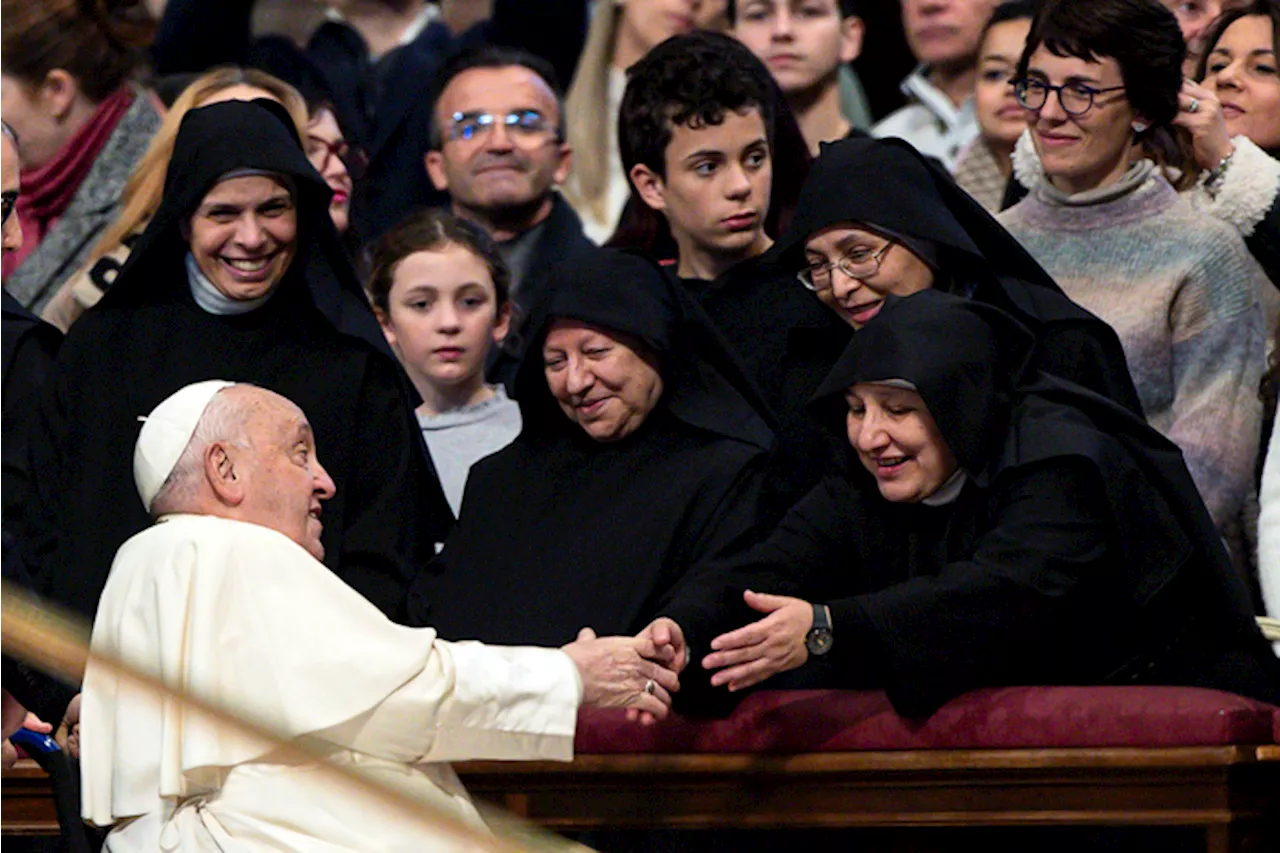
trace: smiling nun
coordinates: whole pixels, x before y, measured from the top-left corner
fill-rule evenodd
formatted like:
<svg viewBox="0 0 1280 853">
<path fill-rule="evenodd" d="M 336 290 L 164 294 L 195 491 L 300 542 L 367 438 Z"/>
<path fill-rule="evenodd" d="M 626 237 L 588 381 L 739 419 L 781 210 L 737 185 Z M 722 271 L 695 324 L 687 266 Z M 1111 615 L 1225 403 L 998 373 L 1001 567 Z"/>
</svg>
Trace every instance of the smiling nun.
<svg viewBox="0 0 1280 853">
<path fill-rule="evenodd" d="M 414 400 L 338 243 L 327 212 L 330 190 L 307 161 L 283 108 L 271 101 L 217 103 L 188 113 L 180 127 L 161 205 L 110 293 L 75 326 L 60 355 L 55 379 L 39 410 L 43 422 L 32 440 L 33 503 L 27 540 L 33 544 L 46 593 L 87 615 L 93 613 L 116 548 L 150 521 L 130 487 L 131 448 L 138 433 L 137 418 L 181 387 L 215 377 L 260 385 L 296 401 L 311 418 L 318 449 L 338 488 L 323 510 L 325 561 L 338 575 L 394 619 L 400 616 L 409 580 L 433 542 L 441 540 L 453 520 L 411 414 Z"/>
</svg>

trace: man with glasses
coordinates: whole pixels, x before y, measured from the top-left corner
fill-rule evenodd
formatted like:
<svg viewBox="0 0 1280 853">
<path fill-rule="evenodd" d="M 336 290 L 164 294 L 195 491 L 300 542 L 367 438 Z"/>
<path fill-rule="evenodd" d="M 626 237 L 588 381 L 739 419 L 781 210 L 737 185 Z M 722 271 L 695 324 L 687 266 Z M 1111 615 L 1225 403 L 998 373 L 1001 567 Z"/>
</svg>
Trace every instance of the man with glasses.
<svg viewBox="0 0 1280 853">
<path fill-rule="evenodd" d="M 572 149 L 564 139 L 559 91 L 553 69 L 543 60 L 524 52 L 488 47 L 460 55 L 445 65 L 437 79 L 429 150 L 425 156 L 425 169 L 436 189 L 448 192 L 453 212 L 482 226 L 497 242 L 500 253 L 512 272 L 512 298 L 522 307 L 541 288 L 538 279 L 551 262 L 588 244 L 578 217 L 556 191 L 569 175 Z"/>
</svg>

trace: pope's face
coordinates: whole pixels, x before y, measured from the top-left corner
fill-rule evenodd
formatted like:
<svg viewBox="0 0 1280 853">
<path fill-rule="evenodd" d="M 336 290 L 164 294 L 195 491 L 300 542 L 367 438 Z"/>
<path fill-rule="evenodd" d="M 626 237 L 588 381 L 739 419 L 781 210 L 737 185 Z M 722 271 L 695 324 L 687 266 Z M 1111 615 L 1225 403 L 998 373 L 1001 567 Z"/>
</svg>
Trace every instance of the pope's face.
<svg viewBox="0 0 1280 853">
<path fill-rule="evenodd" d="M 258 398 L 246 428 L 247 447 L 238 448 L 237 475 L 242 480 L 245 497 L 241 507 L 243 520 L 276 530 L 299 544 L 318 560 L 323 560 L 321 504 L 335 494 L 335 484 L 318 460 L 311 427 L 302 411 L 294 404 L 281 396 L 259 389 L 248 389 Z"/>
<path fill-rule="evenodd" d="M 189 221 L 188 235 L 190 249 L 201 271 L 219 292 L 233 300 L 252 300 L 268 294 L 285 274 L 296 252 L 297 220 L 295 205 L 289 190 L 270 176 L 248 175 L 220 181 L 205 196 Z"/>
</svg>

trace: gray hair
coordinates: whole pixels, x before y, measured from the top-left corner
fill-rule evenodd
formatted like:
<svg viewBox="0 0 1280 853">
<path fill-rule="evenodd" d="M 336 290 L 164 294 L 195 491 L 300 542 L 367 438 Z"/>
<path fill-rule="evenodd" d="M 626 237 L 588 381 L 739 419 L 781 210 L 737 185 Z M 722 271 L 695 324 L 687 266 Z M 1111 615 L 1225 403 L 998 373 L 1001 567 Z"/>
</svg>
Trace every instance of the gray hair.
<svg viewBox="0 0 1280 853">
<path fill-rule="evenodd" d="M 175 465 L 151 503 L 150 512 L 153 517 L 191 510 L 204 473 L 204 454 L 210 444 L 217 442 L 243 447 L 250 446 L 246 426 L 261 401 L 256 395 L 230 394 L 225 392 L 238 388 L 256 387 L 243 383 L 239 383 L 216 393 L 203 412 L 189 441 Z"/>
</svg>

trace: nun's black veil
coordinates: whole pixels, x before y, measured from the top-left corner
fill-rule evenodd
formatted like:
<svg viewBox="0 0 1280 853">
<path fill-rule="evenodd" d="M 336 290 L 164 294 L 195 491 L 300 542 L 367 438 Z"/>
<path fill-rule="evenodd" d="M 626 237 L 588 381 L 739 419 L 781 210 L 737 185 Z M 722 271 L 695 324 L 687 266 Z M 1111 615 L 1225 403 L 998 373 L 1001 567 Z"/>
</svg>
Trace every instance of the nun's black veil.
<svg viewBox="0 0 1280 853">
<path fill-rule="evenodd" d="M 571 319 L 638 337 L 658 355 L 665 388 L 661 405 L 687 424 L 767 450 L 772 448 L 771 415 L 717 329 L 691 295 L 647 256 L 626 250 L 592 248 L 580 252 L 558 265 L 549 278 L 550 291 L 542 301 L 539 316 L 530 318 L 530 338 L 517 374 L 514 391 L 522 409 L 525 431 L 531 436 L 539 432 L 561 433 L 581 430 L 561 412 L 550 395 L 543 370 L 542 344 L 553 319 Z"/>
<path fill-rule="evenodd" d="M 1141 409 L 1118 337 L 1107 324 L 1071 301 L 1032 256 L 943 170 L 902 139 L 849 139 L 824 144 L 805 184 L 789 230 L 772 250 L 786 267 L 798 270 L 804 265 L 803 246 L 810 236 L 827 227 L 852 222 L 933 247 L 936 253 L 935 284 L 937 288 L 995 305 L 1023 322 L 1037 338 L 1037 367 L 1099 392 L 1139 414 Z"/>
<path fill-rule="evenodd" d="M 272 100 L 220 102 L 190 111 L 180 124 L 160 206 L 110 292 L 76 324 L 61 350 L 57 372 L 39 408 L 41 423 L 30 454 L 40 476 L 33 489 L 35 508 L 26 540 L 35 548 L 42 591 L 82 612 L 92 614 L 116 548 L 150 522 L 133 488 L 130 468 L 138 418 L 182 386 L 212 378 L 253 383 L 282 394 L 300 406 L 312 424 L 320 457 L 337 485 L 337 495 L 325 504 L 324 557 L 337 574 L 395 619 L 401 614 L 408 583 L 453 523 L 412 411 L 418 399 L 384 339 L 328 217 L 329 188 L 305 157 L 286 112 Z M 241 170 L 279 175 L 293 193 L 298 224 L 296 255 L 266 304 L 241 315 L 215 315 L 196 306 L 183 260 L 189 250 L 183 226 L 214 183 Z"/>
<path fill-rule="evenodd" d="M 188 248 L 181 229 L 209 190 L 227 173 L 244 169 L 268 171 L 288 176 L 295 184 L 299 248 L 287 276 L 304 280 L 312 302 L 336 330 L 362 340 L 391 357 L 390 349 L 367 305 L 366 297 L 327 212 L 332 191 L 308 161 L 289 115 L 278 102 L 266 99 L 221 102 L 190 111 L 181 123 L 166 176 L 162 201 L 114 284 L 102 301 L 109 306 L 139 306 L 160 297 L 159 281 L 171 283 L 174 258 L 182 259 Z"/>
</svg>

